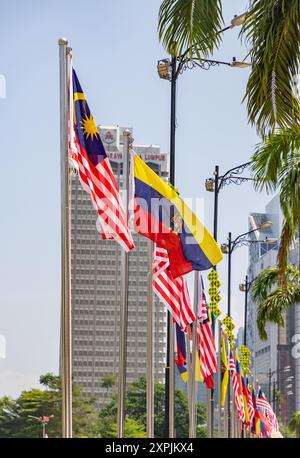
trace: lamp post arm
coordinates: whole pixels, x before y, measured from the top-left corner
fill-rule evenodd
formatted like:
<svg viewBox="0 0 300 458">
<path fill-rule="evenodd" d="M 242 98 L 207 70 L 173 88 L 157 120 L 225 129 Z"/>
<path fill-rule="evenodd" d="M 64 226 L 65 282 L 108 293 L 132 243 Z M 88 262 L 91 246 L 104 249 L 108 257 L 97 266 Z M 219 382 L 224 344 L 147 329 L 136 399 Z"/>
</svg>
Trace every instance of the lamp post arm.
<svg viewBox="0 0 300 458">
<path fill-rule="evenodd" d="M 219 192 L 221 188 L 225 183 L 227 179 L 231 178 L 235 178 L 236 177 L 232 177 L 231 174 L 235 175 L 239 175 L 251 164 L 251 160 L 250 162 L 245 163 L 230 169 L 223 175 L 219 177 L 218 192 Z M 248 181 L 253 180 L 250 178 L 244 178 L 242 179 Z"/>
<path fill-rule="evenodd" d="M 252 230 L 242 234 L 236 237 L 231 243 L 231 254 L 241 239 L 246 236 L 257 231 L 260 228 L 256 228 Z M 246 242 L 250 242 L 252 241 L 248 241 Z"/>
</svg>

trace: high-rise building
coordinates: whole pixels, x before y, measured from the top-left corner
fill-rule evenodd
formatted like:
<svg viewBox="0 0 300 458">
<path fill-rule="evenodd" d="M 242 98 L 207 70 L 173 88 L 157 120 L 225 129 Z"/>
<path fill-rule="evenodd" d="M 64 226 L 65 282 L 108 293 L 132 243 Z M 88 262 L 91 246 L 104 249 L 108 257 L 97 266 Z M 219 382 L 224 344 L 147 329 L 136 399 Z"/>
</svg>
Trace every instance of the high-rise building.
<svg viewBox="0 0 300 458">
<path fill-rule="evenodd" d="M 295 336 L 300 335 L 300 303 L 288 308 L 285 314 L 284 328 L 272 323 L 267 323 L 266 328 L 268 339 L 264 341 L 260 339 L 256 323 L 257 317 L 257 306 L 251 298 L 251 287 L 248 300 L 247 337 L 247 345 L 252 352 L 253 370 L 254 377 L 262 387 L 268 397 L 273 401 L 273 386 L 282 394 L 282 400 L 277 405 L 276 410 L 282 421 L 286 423 L 294 411 L 300 409 L 300 359 L 293 350 L 296 343 Z M 265 213 L 252 213 L 249 217 L 249 230 L 253 229 L 268 221 L 272 221 L 272 227 L 258 230 L 252 234 L 253 240 L 262 240 L 266 237 L 279 239 L 283 219 L 280 207 L 279 196 L 275 196 L 266 207 Z M 265 269 L 277 266 L 278 243 L 254 243 L 249 246 L 249 257 L 248 276 L 250 281 Z M 298 265 L 299 253 L 299 237 L 297 237 L 294 245 L 291 250 L 289 263 Z"/>
<path fill-rule="evenodd" d="M 72 175 L 71 225 L 71 250 L 73 333 L 73 380 L 82 385 L 86 394 L 95 396 L 101 406 L 107 400 L 107 392 L 100 384 L 105 375 L 112 374 L 117 377 L 119 358 L 120 276 L 120 260 L 121 250 L 117 242 L 104 240 L 96 230 L 97 215 L 88 194 L 83 189 L 77 175 Z M 149 240 L 134 233 L 135 250 L 129 253 L 129 304 L 127 354 L 127 382 L 135 381 L 139 376 L 146 375 L 146 351 L 147 297 L 149 262 Z M 154 296 L 154 369 L 155 379 L 160 382 L 164 380 L 166 345 L 166 309 Z M 99 131 L 120 188 L 123 184 L 123 128 L 116 126 L 112 127 L 100 127 Z M 168 156 L 160 152 L 160 147 L 151 145 L 135 145 L 134 149 L 151 168 L 162 177 L 168 177 Z"/>
</svg>

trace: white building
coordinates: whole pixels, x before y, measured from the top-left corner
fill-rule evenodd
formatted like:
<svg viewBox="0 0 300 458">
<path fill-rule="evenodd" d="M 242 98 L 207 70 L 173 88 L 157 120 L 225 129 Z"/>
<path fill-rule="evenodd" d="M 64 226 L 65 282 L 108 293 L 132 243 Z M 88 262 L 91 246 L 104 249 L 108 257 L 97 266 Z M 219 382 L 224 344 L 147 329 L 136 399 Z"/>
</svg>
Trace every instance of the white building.
<svg viewBox="0 0 300 458">
<path fill-rule="evenodd" d="M 271 396 L 273 396 L 273 382 L 283 396 L 283 401 L 277 410 L 283 422 L 287 422 L 293 412 L 300 409 L 300 358 L 294 358 L 293 351 L 295 337 L 298 333 L 300 341 L 300 304 L 290 307 L 285 314 L 285 327 L 279 327 L 275 324 L 267 323 L 266 327 L 268 338 L 265 342 L 260 339 L 256 324 L 257 314 L 257 307 L 251 297 L 251 288 L 250 288 L 248 304 L 247 333 L 247 344 L 252 352 L 253 368 L 254 377 L 262 387 L 268 397 L 270 394 L 270 380 L 271 382 Z M 249 231 L 268 221 L 272 221 L 272 227 L 254 232 L 252 236 L 253 240 L 262 240 L 267 237 L 279 239 L 283 220 L 282 214 L 280 209 L 279 196 L 275 196 L 266 207 L 265 213 L 253 213 L 249 215 Z M 248 273 L 249 281 L 253 280 L 260 272 L 269 267 L 277 266 L 278 243 L 273 244 L 261 243 L 254 243 L 249 246 L 249 260 Z M 291 251 L 290 263 L 298 265 L 299 247 L 298 240 Z"/>
</svg>

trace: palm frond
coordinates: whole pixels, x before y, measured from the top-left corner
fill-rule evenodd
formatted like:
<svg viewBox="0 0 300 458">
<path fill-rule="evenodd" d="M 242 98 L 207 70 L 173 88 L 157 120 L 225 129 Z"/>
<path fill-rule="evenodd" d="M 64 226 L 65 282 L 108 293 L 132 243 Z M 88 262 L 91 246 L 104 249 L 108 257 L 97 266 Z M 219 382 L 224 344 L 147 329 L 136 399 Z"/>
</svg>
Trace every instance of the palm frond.
<svg viewBox="0 0 300 458">
<path fill-rule="evenodd" d="M 261 303 L 266 300 L 272 288 L 278 284 L 278 267 L 268 268 L 262 271 L 255 279 L 252 284 L 252 289 L 251 287 L 253 301 Z"/>
<path fill-rule="evenodd" d="M 249 121 L 257 126 L 258 131 L 264 136 L 278 126 L 282 128 L 298 124 L 300 108 L 298 99 L 295 95 L 294 84 L 294 79 L 298 72 L 300 60 L 300 42 L 299 38 L 300 16 L 300 0 L 250 0 L 249 11 L 241 32 L 250 46 L 250 57 L 253 65 L 246 89 L 246 95 Z"/>
<path fill-rule="evenodd" d="M 164 0 L 161 5 L 159 11 L 159 21 L 158 25 L 159 39 L 169 54 L 177 57 L 190 50 L 186 58 L 192 57 L 192 48 L 194 48 L 199 58 L 201 58 L 200 53 L 205 57 L 220 43 L 221 38 L 218 32 L 223 22 L 221 0 Z"/>
<path fill-rule="evenodd" d="M 278 178 L 279 180 L 279 186 L 281 190 L 280 195 L 280 203 L 283 214 L 285 218 L 281 234 L 280 244 L 278 254 L 279 282 L 284 289 L 286 281 L 285 272 L 291 247 L 294 241 L 295 233 L 300 221 L 300 155 L 298 154 L 289 158 L 289 160 L 284 163 Z"/>
<path fill-rule="evenodd" d="M 251 172 L 255 180 L 254 185 L 257 190 L 265 189 L 268 193 L 276 190 L 280 183 L 279 178 L 282 173 L 283 164 L 288 164 L 295 158 L 299 158 L 300 142 L 300 126 L 294 126 L 286 129 L 279 129 L 271 135 L 269 135 L 260 143 L 256 145 L 254 154 L 252 158 Z"/>
<path fill-rule="evenodd" d="M 300 301 L 300 283 L 294 283 L 288 282 L 285 290 L 278 288 L 271 293 L 263 302 L 259 304 L 257 312 L 257 324 L 259 335 L 262 340 L 266 340 L 268 337 L 266 330 L 266 323 L 271 322 L 276 324 L 280 326 L 284 326 L 285 317 L 285 313 L 288 307 Z"/>
</svg>

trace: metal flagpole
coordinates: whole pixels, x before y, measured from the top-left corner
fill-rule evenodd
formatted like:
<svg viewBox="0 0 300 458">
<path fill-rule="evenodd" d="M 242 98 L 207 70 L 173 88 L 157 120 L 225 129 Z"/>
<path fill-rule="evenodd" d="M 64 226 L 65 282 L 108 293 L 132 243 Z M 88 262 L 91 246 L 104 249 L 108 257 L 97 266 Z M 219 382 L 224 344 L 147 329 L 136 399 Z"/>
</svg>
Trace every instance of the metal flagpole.
<svg viewBox="0 0 300 458">
<path fill-rule="evenodd" d="M 236 416 L 237 418 L 236 412 L 237 414 L 233 400 L 232 398 L 232 412 L 231 416 L 232 420 L 232 437 L 235 438 L 237 437 L 237 420 Z"/>
<path fill-rule="evenodd" d="M 174 411 L 174 403 L 175 385 L 174 362 L 174 337 L 175 339 L 174 330 L 174 325 L 172 317 L 170 315 L 169 324 L 169 351 L 170 355 L 169 364 L 169 424 L 169 438 L 175 438 Z"/>
<path fill-rule="evenodd" d="M 212 438 L 212 410 L 211 395 L 212 397 L 213 390 L 206 388 L 206 401 L 207 419 L 207 436 L 208 438 Z"/>
<path fill-rule="evenodd" d="M 191 376 L 190 378 L 191 364 L 191 358 L 190 360 L 191 354 L 191 347 L 190 336 L 192 332 L 192 328 L 189 324 L 188 327 L 188 332 L 187 332 L 185 337 L 186 339 L 186 355 L 187 367 L 188 379 L 187 383 L 188 393 L 188 402 L 189 416 L 189 420 L 190 422 L 191 414 L 191 409 L 190 392 L 191 392 L 190 388 L 190 384 Z"/>
<path fill-rule="evenodd" d="M 153 360 L 153 293 L 153 243 L 149 240 L 149 261 L 148 284 L 147 325 L 147 392 L 147 438 L 154 438 L 154 383 Z"/>
<path fill-rule="evenodd" d="M 221 435 L 221 403 L 222 391 L 221 382 L 222 384 L 221 378 L 222 358 L 222 349 L 221 345 L 222 341 L 222 332 L 221 323 L 219 319 L 218 322 L 218 375 L 217 373 L 218 381 L 218 436 L 220 439 Z"/>
<path fill-rule="evenodd" d="M 62 388 L 62 434 L 64 438 L 72 438 L 72 322 L 71 309 L 70 278 L 70 194 L 69 171 L 68 148 L 68 52 L 70 51 L 67 47 L 68 41 L 64 37 L 58 40 L 59 50 L 60 95 L 60 145 L 61 167 L 61 335 L 60 364 Z"/>
<path fill-rule="evenodd" d="M 224 427 L 224 437 L 228 438 L 229 437 L 228 422 L 228 410 L 229 412 L 228 405 L 228 395 L 226 395 L 225 398 L 223 419 Z M 224 336 L 226 353 L 227 365 L 228 363 L 228 346 L 227 337 L 226 335 Z M 228 381 L 227 390 L 231 389 L 230 388 L 230 386 L 229 381 L 231 376 L 230 372 L 230 368 L 228 368 Z"/>
<path fill-rule="evenodd" d="M 197 322 L 194 322 L 192 329 L 192 359 L 189 376 L 189 380 L 190 396 L 189 395 L 190 403 L 190 410 L 189 433 L 189 438 L 196 438 L 196 420 L 195 397 L 195 386 L 196 364 L 197 340 Z M 195 270 L 194 275 L 194 312 L 197 317 L 198 315 L 198 311 L 199 285 L 199 272 Z"/>
<path fill-rule="evenodd" d="M 118 437 L 123 439 L 124 435 L 125 407 L 126 373 L 127 341 L 128 313 L 128 253 L 123 249 L 121 252 L 121 290 L 120 294 L 121 298 L 120 305 L 120 318 L 119 353 L 118 393 L 118 406 L 117 415 Z M 128 216 L 129 192 L 129 173 L 130 163 L 131 133 L 128 129 L 123 132 L 124 138 L 123 161 L 123 188 L 125 195 L 125 215 Z"/>
<path fill-rule="evenodd" d="M 174 429 L 174 324 L 170 312 L 167 312 L 167 354 L 166 359 L 165 382 L 165 437 L 173 438 L 175 434 Z M 171 90 L 171 105 L 170 128 L 170 182 L 174 187 L 175 183 L 175 145 L 176 123 L 176 79 L 177 61 L 175 57 L 171 57 L 172 67 Z"/>
</svg>

